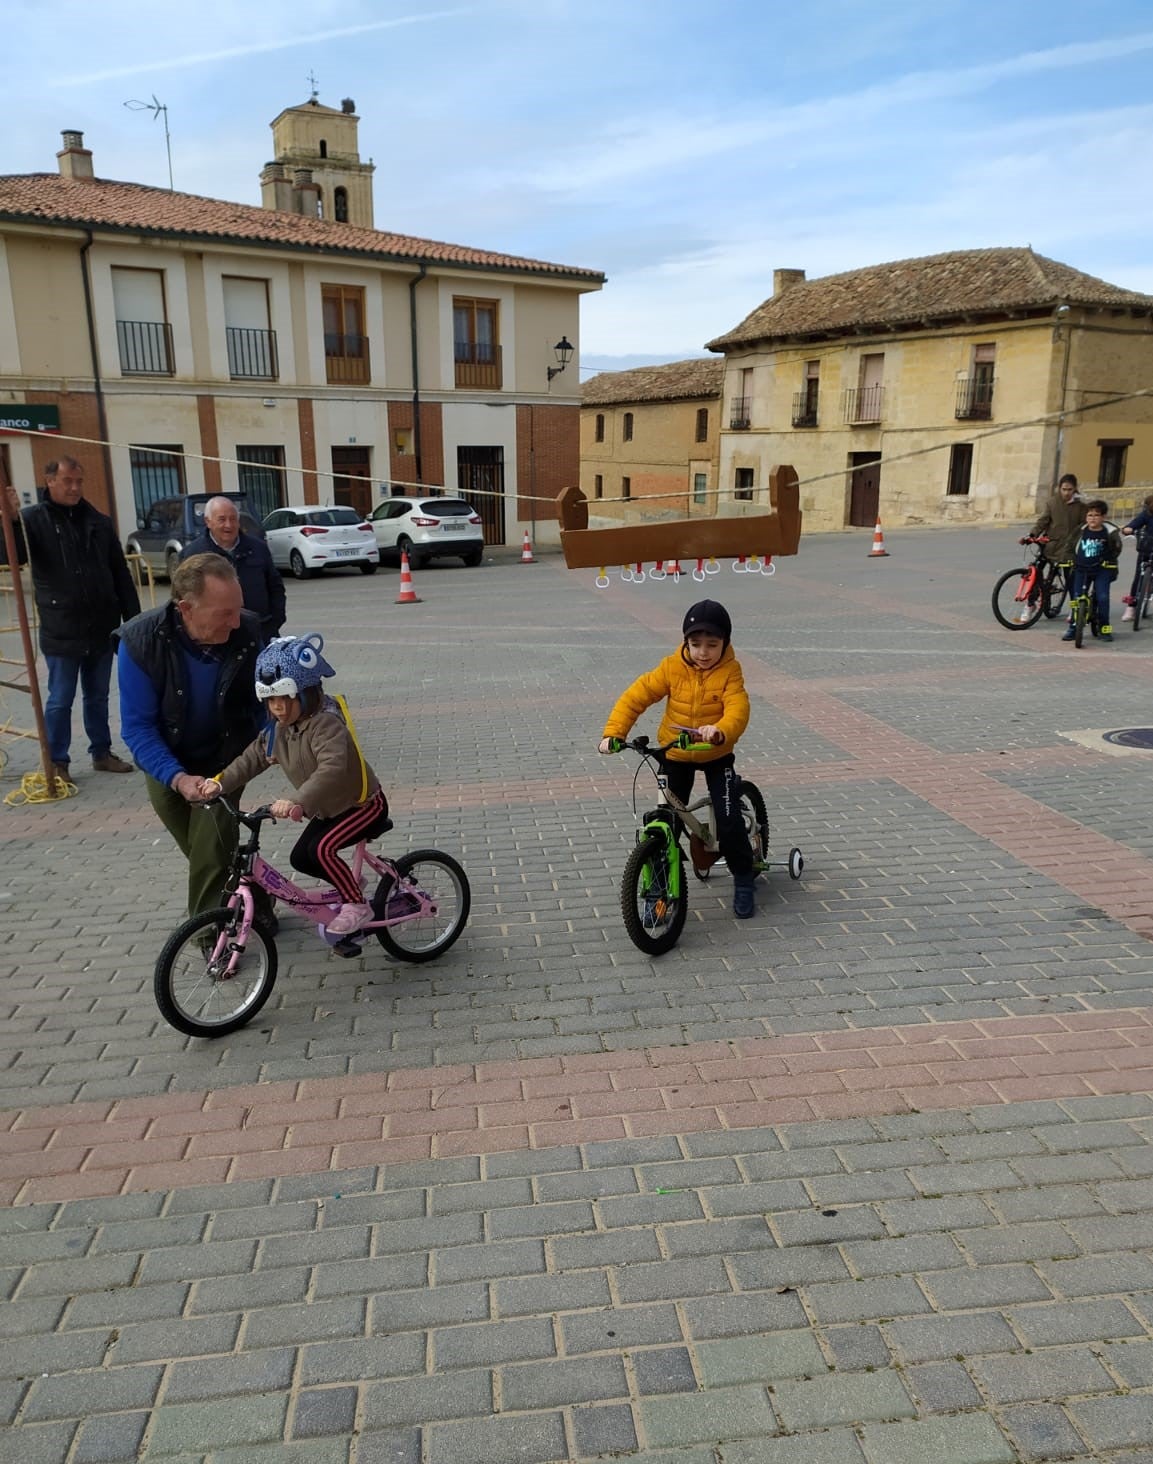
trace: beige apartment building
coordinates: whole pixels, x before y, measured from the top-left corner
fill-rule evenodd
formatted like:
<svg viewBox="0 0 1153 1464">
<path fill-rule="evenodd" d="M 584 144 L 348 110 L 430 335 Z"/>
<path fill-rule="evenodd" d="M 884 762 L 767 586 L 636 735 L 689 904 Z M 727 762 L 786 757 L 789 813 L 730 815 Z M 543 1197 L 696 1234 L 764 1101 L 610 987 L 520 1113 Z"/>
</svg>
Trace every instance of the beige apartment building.
<svg viewBox="0 0 1153 1464">
<path fill-rule="evenodd" d="M 581 296 L 604 283 L 596 271 L 394 234 L 373 227 L 372 165 L 359 160 L 354 104 L 329 109 L 313 98 L 273 122 L 274 159 L 260 172 L 263 206 L 246 205 L 100 178 L 80 133 L 66 131 L 56 173 L 0 176 L 0 447 L 13 480 L 29 502 L 48 460 L 66 450 L 83 460 L 92 501 L 114 513 L 124 539 L 155 501 L 173 493 L 244 489 L 260 514 L 283 503 L 348 502 L 363 512 L 403 484 L 468 495 L 484 517 L 488 542 L 517 542 L 525 525 L 552 521 L 551 500 L 579 474 L 579 309 Z M 56 439 L 26 436 L 28 427 L 58 432 Z"/>
<path fill-rule="evenodd" d="M 582 386 L 580 442 L 580 487 L 589 501 L 590 523 L 714 514 L 716 509 L 724 363 L 708 357 L 617 372 L 602 372 Z"/>
<path fill-rule="evenodd" d="M 806 281 L 804 270 L 775 270 L 773 295 L 734 328 L 707 344 L 724 355 L 724 411 L 719 454 L 720 512 L 737 514 L 767 507 L 768 471 L 777 463 L 791 463 L 799 473 L 806 531 L 862 526 L 1022 521 L 1063 472 L 1071 471 L 1121 512 L 1153 488 L 1153 402 L 1129 394 L 1153 387 L 1153 296 L 1125 290 L 1023 248 L 989 248 L 918 258 Z"/>
</svg>

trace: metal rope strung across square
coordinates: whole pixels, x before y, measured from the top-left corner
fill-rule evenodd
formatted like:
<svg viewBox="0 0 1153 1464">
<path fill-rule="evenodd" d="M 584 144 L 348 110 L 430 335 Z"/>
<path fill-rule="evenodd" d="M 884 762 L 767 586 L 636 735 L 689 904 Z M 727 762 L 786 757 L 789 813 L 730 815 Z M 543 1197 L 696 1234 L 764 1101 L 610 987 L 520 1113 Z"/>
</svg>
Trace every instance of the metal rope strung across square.
<svg viewBox="0 0 1153 1464">
<path fill-rule="evenodd" d="M 567 488 L 556 498 L 562 548 L 568 568 L 598 568 L 598 584 L 607 584 L 606 565 L 622 565 L 622 578 L 638 584 L 646 579 L 645 562 L 657 565 L 647 578 L 680 578 L 682 561 L 696 566 L 690 571 L 697 580 L 719 570 L 718 559 L 732 559 L 735 572 L 774 573 L 773 559 L 797 554 L 802 528 L 797 474 L 792 466 L 780 465 L 772 469 L 769 481 L 771 513 L 642 523 L 599 529 L 588 529 L 588 501 L 578 487 Z"/>
</svg>

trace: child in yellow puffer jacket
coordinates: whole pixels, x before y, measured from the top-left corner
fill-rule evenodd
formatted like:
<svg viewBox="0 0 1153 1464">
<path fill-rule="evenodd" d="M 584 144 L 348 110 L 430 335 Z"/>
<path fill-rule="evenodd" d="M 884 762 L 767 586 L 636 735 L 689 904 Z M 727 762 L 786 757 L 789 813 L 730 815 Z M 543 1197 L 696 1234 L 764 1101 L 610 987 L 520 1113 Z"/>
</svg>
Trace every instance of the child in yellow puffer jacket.
<svg viewBox="0 0 1153 1464">
<path fill-rule="evenodd" d="M 741 668 L 731 645 L 732 624 L 729 614 L 720 603 L 707 599 L 691 607 L 683 620 L 683 645 L 631 684 L 618 700 L 607 721 L 598 750 L 611 753 L 614 739 L 626 739 L 634 723 L 647 708 L 664 699 L 666 703 L 657 736 L 660 745 L 673 741 L 682 727 L 696 729 L 699 740 L 713 745 L 707 750 L 685 751 L 674 748 L 664 755 L 669 790 L 685 804 L 690 800 L 697 767 L 703 768 L 715 813 L 718 845 L 734 878 L 734 914 L 743 920 L 755 914 L 754 858 L 739 804 L 740 778 L 734 769 L 734 747 L 749 723 L 749 705 Z"/>
</svg>

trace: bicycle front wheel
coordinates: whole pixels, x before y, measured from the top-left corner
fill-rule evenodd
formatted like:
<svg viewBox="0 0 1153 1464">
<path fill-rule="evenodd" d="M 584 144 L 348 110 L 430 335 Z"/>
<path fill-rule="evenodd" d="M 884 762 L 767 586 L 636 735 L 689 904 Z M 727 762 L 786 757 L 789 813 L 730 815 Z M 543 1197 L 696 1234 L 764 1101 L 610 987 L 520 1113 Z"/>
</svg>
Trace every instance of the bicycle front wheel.
<svg viewBox="0 0 1153 1464">
<path fill-rule="evenodd" d="M 1042 595 L 1035 568 L 1028 566 L 1009 570 L 997 580 L 992 593 L 992 607 L 994 615 L 1001 625 L 1010 630 L 1023 630 L 1035 624 L 1042 614 Z"/>
<path fill-rule="evenodd" d="M 757 866 L 763 865 L 769 858 L 769 830 L 765 802 L 760 790 L 747 779 L 742 778 L 740 785 L 740 806 Z"/>
<path fill-rule="evenodd" d="M 1153 564 L 1147 564 L 1139 578 L 1136 595 L 1133 607 L 1133 630 L 1137 631 L 1148 614 L 1148 601 L 1153 592 Z"/>
<path fill-rule="evenodd" d="M 1047 574 L 1044 582 L 1042 599 L 1044 616 L 1048 619 L 1055 619 L 1060 615 L 1065 605 L 1069 591 L 1069 582 L 1065 570 L 1059 565 L 1054 565 Z"/>
<path fill-rule="evenodd" d="M 1076 648 L 1082 648 L 1085 630 L 1088 617 L 1088 602 L 1086 597 L 1082 596 L 1076 599 L 1074 603 L 1074 640 Z"/>
<path fill-rule="evenodd" d="M 378 942 L 391 957 L 413 963 L 427 962 L 447 951 L 458 939 L 467 921 L 471 905 L 470 887 L 464 869 L 450 856 L 433 848 L 411 852 L 395 861 L 398 880 L 382 879 L 373 902 L 376 918 L 397 918 L 408 910 L 419 910 L 420 904 L 413 891 L 418 891 L 430 899 L 435 907 L 432 913 L 416 914 L 393 925 L 375 930 Z"/>
<path fill-rule="evenodd" d="M 260 1011 L 273 991 L 278 969 L 277 948 L 255 923 L 248 930 L 243 951 L 239 953 L 232 969 L 228 969 L 242 917 L 240 908 L 221 907 L 189 918 L 173 932 L 158 956 L 154 976 L 155 997 L 162 1016 L 173 1027 L 189 1036 L 209 1038 L 221 1037 L 240 1029 Z"/>
<path fill-rule="evenodd" d="M 621 886 L 621 910 L 626 931 L 635 946 L 644 953 L 654 956 L 664 954 L 676 945 L 688 914 L 682 870 L 678 895 L 673 894 L 668 841 L 664 835 L 653 833 L 643 838 L 632 851 L 626 863 Z M 681 858 L 678 849 L 673 857 Z"/>
</svg>

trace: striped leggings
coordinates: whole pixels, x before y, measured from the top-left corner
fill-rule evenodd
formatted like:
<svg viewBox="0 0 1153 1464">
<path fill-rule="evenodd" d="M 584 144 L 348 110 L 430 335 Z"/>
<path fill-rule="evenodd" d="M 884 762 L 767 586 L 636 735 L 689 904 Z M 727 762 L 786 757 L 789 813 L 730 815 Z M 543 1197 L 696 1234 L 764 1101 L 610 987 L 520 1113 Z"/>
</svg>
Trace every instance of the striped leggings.
<svg viewBox="0 0 1153 1464">
<path fill-rule="evenodd" d="M 336 888 L 344 903 L 363 903 L 364 896 L 348 865 L 339 857 L 338 851 L 363 839 L 371 840 L 388 817 L 388 804 L 382 789 L 378 789 L 368 800 L 349 809 L 337 817 L 328 819 L 311 819 L 290 853 L 291 866 L 299 872 L 326 881 Z"/>
</svg>

